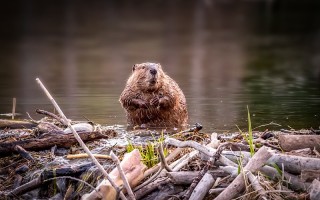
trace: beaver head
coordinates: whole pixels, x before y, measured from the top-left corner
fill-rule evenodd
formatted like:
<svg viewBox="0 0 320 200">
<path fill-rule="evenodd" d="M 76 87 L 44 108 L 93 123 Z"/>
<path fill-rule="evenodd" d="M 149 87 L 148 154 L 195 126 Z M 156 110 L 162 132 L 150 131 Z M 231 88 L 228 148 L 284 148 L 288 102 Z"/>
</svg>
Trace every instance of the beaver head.
<svg viewBox="0 0 320 200">
<path fill-rule="evenodd" d="M 131 84 L 129 85 L 134 85 L 138 87 L 139 90 L 144 91 L 154 91 L 160 88 L 162 84 L 162 79 L 164 75 L 164 72 L 163 72 L 160 64 L 152 63 L 140 63 L 142 64 L 137 64 L 133 65 L 132 70 L 132 74 L 127 82 Z"/>
</svg>

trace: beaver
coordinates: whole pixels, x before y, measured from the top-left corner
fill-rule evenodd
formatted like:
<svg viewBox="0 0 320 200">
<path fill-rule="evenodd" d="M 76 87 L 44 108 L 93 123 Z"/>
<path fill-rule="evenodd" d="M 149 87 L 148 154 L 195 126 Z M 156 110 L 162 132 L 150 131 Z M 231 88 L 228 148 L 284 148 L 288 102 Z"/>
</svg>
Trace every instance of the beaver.
<svg viewBox="0 0 320 200">
<path fill-rule="evenodd" d="M 188 116 L 186 101 L 184 94 L 176 82 L 165 73 L 159 63 L 148 63 L 135 64 L 132 68 L 132 73 L 128 80 L 119 100 L 126 112 L 127 120 L 129 126 L 165 127 L 182 127 L 187 124 Z"/>
</svg>

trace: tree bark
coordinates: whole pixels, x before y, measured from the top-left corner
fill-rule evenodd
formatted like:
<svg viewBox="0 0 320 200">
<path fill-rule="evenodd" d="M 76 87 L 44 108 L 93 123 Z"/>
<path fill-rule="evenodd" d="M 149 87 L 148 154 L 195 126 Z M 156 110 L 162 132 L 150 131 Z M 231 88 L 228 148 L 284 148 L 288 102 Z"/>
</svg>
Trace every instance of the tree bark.
<svg viewBox="0 0 320 200">
<path fill-rule="evenodd" d="M 13 152 L 15 152 L 14 148 L 18 145 L 22 147 L 23 149 L 28 150 L 37 150 L 48 149 L 55 145 L 59 147 L 63 147 L 67 148 L 77 143 L 78 143 L 73 134 L 49 134 L 44 136 L 46 137 L 40 138 L 29 139 L 18 141 L 8 142 L 4 142 L 0 143 L 0 157 L 3 156 L 7 155 Z M 116 132 L 114 130 L 110 129 L 102 133 L 98 132 L 83 133 L 79 133 L 80 136 L 83 141 L 91 141 L 93 140 L 105 138 L 106 139 L 111 138 L 116 136 Z"/>
<path fill-rule="evenodd" d="M 309 148 L 313 149 L 316 148 L 319 152 L 320 150 L 320 135 L 279 135 L 279 144 L 284 151 L 288 151 L 300 149 Z"/>
</svg>

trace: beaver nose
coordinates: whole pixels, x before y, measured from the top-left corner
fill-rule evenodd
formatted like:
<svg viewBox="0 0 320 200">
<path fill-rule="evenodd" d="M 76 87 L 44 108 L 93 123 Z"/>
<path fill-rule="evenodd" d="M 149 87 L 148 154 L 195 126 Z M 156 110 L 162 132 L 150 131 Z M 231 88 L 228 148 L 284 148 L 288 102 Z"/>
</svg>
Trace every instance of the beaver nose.
<svg viewBox="0 0 320 200">
<path fill-rule="evenodd" d="M 150 69 L 150 73 L 153 75 L 156 75 L 157 74 L 157 70 L 155 69 Z"/>
</svg>

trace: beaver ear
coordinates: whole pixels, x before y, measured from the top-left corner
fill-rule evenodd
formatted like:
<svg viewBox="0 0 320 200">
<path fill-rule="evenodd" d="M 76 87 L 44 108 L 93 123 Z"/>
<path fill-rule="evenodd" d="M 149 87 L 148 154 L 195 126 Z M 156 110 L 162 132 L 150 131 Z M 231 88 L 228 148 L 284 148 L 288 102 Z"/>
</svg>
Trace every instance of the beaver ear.
<svg viewBox="0 0 320 200">
<path fill-rule="evenodd" d="M 132 68 L 132 72 L 136 69 L 136 65 L 133 65 Z"/>
</svg>

